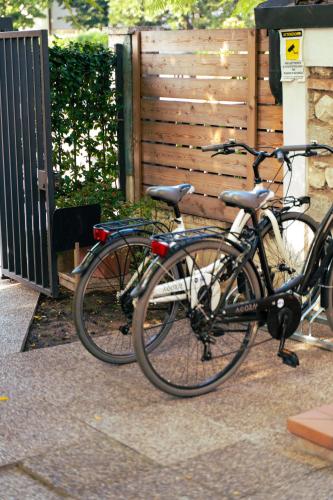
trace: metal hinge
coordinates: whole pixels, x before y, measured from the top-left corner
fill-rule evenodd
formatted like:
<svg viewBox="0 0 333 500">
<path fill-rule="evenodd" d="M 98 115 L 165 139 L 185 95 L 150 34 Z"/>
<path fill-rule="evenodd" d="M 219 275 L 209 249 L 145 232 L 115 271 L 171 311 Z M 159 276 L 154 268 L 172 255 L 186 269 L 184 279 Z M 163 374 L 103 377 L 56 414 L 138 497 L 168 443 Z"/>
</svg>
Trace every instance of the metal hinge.
<svg viewBox="0 0 333 500">
<path fill-rule="evenodd" d="M 38 170 L 38 188 L 41 190 L 47 190 L 48 180 L 47 172 L 44 170 Z"/>
</svg>

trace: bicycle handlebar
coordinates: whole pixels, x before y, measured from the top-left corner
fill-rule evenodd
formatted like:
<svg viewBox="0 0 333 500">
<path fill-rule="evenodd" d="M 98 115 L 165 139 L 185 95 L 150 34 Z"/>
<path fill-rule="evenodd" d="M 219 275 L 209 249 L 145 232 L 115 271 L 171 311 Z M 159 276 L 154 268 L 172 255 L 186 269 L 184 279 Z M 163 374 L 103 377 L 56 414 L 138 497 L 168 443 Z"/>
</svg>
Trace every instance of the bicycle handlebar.
<svg viewBox="0 0 333 500">
<path fill-rule="evenodd" d="M 302 151 L 306 152 L 312 150 L 316 150 L 321 149 L 326 150 L 332 153 L 333 153 L 333 148 L 327 145 L 325 145 L 314 143 L 309 143 L 311 144 L 301 145 L 293 145 L 283 146 L 277 149 L 278 150 L 282 151 L 283 153 L 298 152 Z"/>
<path fill-rule="evenodd" d="M 318 144 L 314 142 L 309 144 L 303 145 L 294 145 L 282 146 L 276 149 L 270 153 L 263 151 L 258 151 L 244 143 L 240 143 L 233 141 L 228 142 L 220 144 L 204 146 L 202 148 L 203 152 L 209 151 L 218 153 L 223 154 L 230 154 L 235 152 L 232 148 L 239 147 L 244 149 L 251 154 L 256 157 L 260 156 L 263 158 L 271 158 L 276 157 L 282 164 L 288 157 L 288 153 L 293 152 L 300 152 L 304 151 L 304 156 L 308 156 L 311 151 L 316 150 L 322 149 L 328 151 L 333 154 L 333 148 L 327 145 Z"/>
</svg>

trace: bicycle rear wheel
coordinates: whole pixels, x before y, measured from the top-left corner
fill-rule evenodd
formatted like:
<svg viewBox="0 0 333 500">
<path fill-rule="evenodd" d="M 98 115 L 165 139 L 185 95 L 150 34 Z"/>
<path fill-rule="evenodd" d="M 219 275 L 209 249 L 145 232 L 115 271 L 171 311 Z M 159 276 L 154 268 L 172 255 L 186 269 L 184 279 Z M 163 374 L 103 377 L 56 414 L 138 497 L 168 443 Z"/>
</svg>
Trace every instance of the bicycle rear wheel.
<svg viewBox="0 0 333 500">
<path fill-rule="evenodd" d="M 173 395 L 186 397 L 200 395 L 211 391 L 235 372 L 247 354 L 257 331 L 257 322 L 247 323 L 225 323 L 223 316 L 223 309 L 226 304 L 260 298 L 260 285 L 253 267 L 248 262 L 241 270 L 242 279 L 233 278 L 233 270 L 240 252 L 221 240 L 205 240 L 189 245 L 161 263 L 160 267 L 151 277 L 145 291 L 136 304 L 133 322 L 134 345 L 140 367 L 151 383 L 161 390 Z M 169 320 L 169 331 L 157 347 L 150 351 L 145 347 L 149 342 L 148 338 L 160 329 L 160 321 L 154 310 L 158 301 L 178 303 L 177 314 Z M 170 271 L 175 267 L 187 269 L 182 278 L 175 281 Z M 197 293 L 198 301 L 194 301 Z"/>
<path fill-rule="evenodd" d="M 136 361 L 132 340 L 133 299 L 131 295 L 132 290 L 139 282 L 151 261 L 150 250 L 150 240 L 144 237 L 130 236 L 107 245 L 95 258 L 87 270 L 81 277 L 74 298 L 74 319 L 78 336 L 87 350 L 97 358 L 105 362 L 116 364 L 123 364 Z M 150 337 L 148 348 L 153 348 L 155 342 L 158 342 L 158 336 L 167 333 L 168 324 L 161 327 L 157 335 Z M 164 313 L 170 316 L 174 310 L 173 303 Z"/>
</svg>

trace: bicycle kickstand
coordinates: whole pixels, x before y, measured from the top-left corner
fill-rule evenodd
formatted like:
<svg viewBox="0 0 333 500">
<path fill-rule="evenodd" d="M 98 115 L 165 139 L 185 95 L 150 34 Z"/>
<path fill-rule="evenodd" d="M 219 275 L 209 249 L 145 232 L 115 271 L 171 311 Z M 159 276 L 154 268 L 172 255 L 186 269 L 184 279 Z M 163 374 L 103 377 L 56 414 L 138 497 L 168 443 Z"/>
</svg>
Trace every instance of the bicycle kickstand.
<svg viewBox="0 0 333 500">
<path fill-rule="evenodd" d="M 282 330 L 279 348 L 277 355 L 277 356 L 281 358 L 283 363 L 291 367 L 295 368 L 299 365 L 299 361 L 298 357 L 296 353 L 284 347 L 286 339 L 287 321 L 287 317 L 285 316 L 284 315 L 281 327 Z"/>
</svg>

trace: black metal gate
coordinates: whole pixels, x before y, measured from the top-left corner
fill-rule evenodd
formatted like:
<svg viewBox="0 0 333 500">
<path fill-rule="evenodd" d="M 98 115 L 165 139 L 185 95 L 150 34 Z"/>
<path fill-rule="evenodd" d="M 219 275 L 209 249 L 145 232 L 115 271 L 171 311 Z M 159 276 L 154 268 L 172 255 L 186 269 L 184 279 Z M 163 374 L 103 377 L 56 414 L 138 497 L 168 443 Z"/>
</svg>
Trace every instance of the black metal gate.
<svg viewBox="0 0 333 500">
<path fill-rule="evenodd" d="M 50 113 L 50 96 L 47 31 L 4 32 L 0 34 L 0 238 L 2 274 L 18 281 L 26 282 L 32 287 L 49 295 L 56 296 L 58 291 L 56 261 L 51 242 L 52 230 L 52 217 L 54 210 L 54 189 L 53 185 Z"/>
</svg>

